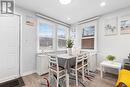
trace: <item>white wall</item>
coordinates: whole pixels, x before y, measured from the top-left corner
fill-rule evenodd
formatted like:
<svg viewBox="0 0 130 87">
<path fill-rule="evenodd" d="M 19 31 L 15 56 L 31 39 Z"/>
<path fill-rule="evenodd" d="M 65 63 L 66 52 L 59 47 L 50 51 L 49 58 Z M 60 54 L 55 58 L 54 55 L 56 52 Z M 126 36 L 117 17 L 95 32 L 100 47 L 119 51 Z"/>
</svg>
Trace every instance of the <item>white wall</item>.
<svg viewBox="0 0 130 87">
<path fill-rule="evenodd" d="M 36 46 L 37 43 L 36 38 L 37 40 L 36 30 L 36 26 L 33 27 L 26 25 L 26 18 L 27 16 L 35 18 L 34 13 L 27 10 L 24 10 L 18 7 L 16 8 L 16 12 L 20 14 L 22 18 L 22 23 L 21 27 L 22 25 L 21 32 L 21 59 L 20 59 L 21 61 L 20 68 L 21 66 L 20 71 L 21 75 L 25 75 L 30 74 L 35 72 L 36 68 L 36 50 L 37 46 L 36 48 L 37 44 Z"/>
<path fill-rule="evenodd" d="M 116 56 L 116 60 L 119 61 L 125 58 L 127 58 L 128 54 L 130 51 L 129 45 L 130 43 L 130 34 L 128 34 L 120 35 L 118 31 L 118 35 L 108 36 L 104 36 L 103 20 L 108 17 L 117 16 L 119 17 L 128 14 L 130 14 L 130 7 L 128 8 L 122 9 L 105 15 L 100 18 L 99 20 L 98 37 L 98 54 L 98 65 L 107 55 L 111 54 L 115 56 Z M 36 43 L 37 45 L 36 36 L 36 26 L 33 28 L 29 27 L 25 24 L 26 16 L 31 16 L 35 18 L 34 13 L 18 8 L 15 10 L 22 15 L 22 28 L 21 35 L 22 33 L 21 41 L 22 45 L 21 43 L 21 74 L 25 74 L 24 75 L 35 71 L 36 69 L 36 57 L 35 59 L 36 53 Z M 76 47 L 80 48 L 81 46 L 81 41 L 79 37 L 81 36 L 81 31 L 78 27 L 77 30 L 77 34 L 80 36 L 77 36 L 76 43 L 77 41 L 77 45 Z"/>
<path fill-rule="evenodd" d="M 118 33 L 117 35 L 105 36 L 104 28 L 103 24 L 104 26 L 104 19 L 114 17 L 116 17 L 121 18 L 119 17 L 127 15 L 129 14 L 130 16 L 130 7 L 129 7 L 122 9 L 109 13 L 102 15 L 98 21 L 98 25 L 97 34 L 98 32 L 97 39 L 97 53 L 98 51 L 97 60 L 98 69 L 100 68 L 99 66 L 101 61 L 103 61 L 107 55 L 111 55 L 110 54 L 115 56 L 116 58 L 115 62 L 116 61 L 122 62 L 123 59 L 127 58 L 127 57 L 130 52 L 130 34 L 125 34 L 121 35 L 118 27 Z M 82 29 L 81 31 L 82 27 L 81 26 L 77 26 L 75 27 L 76 29 L 76 33 L 77 35 L 75 40 L 76 48 L 79 48 L 80 50 L 81 46 L 81 39 Z M 114 73 L 117 73 L 115 70 Z"/>
<path fill-rule="evenodd" d="M 107 55 L 111 55 L 110 54 L 115 56 L 116 57 L 116 61 L 120 61 L 120 63 L 123 59 L 127 58 L 128 54 L 129 52 L 130 54 L 130 34 L 125 34 L 121 35 L 118 27 L 118 33 L 117 35 L 107 36 L 103 36 L 105 35 L 103 24 L 105 22 L 103 22 L 105 18 L 112 17 L 116 17 L 120 18 L 122 16 L 127 15 L 129 14 L 130 16 L 130 7 L 128 8 L 123 9 L 110 13 L 105 15 L 100 18 L 99 21 L 98 37 L 98 54 L 99 52 L 98 57 L 98 65 Z"/>
</svg>

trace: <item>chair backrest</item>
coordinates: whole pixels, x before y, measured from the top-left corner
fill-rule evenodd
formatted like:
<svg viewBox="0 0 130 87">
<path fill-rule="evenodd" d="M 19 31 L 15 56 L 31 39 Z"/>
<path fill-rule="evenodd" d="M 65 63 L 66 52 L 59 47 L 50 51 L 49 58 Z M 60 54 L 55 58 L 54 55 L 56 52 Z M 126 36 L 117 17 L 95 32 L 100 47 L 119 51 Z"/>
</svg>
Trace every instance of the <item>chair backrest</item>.
<svg viewBox="0 0 130 87">
<path fill-rule="evenodd" d="M 75 55 L 79 55 L 81 53 L 81 49 L 79 49 L 74 47 L 73 49 L 72 47 L 72 54 Z"/>
<path fill-rule="evenodd" d="M 85 54 L 81 53 L 77 55 L 76 61 L 79 62 L 83 60 L 84 56 L 84 55 Z"/>
<path fill-rule="evenodd" d="M 57 59 L 56 55 L 51 55 L 53 56 L 49 56 L 49 62 L 52 63 L 57 64 Z"/>
<path fill-rule="evenodd" d="M 81 54 L 77 54 L 76 61 L 76 65 L 75 63 L 76 66 L 74 67 L 78 68 L 78 64 L 81 68 L 83 66 L 83 62 L 84 54 L 80 53 Z"/>
<path fill-rule="evenodd" d="M 54 67 L 55 66 L 57 71 L 59 71 L 59 67 L 57 55 L 55 52 L 53 55 L 49 55 L 49 68 Z"/>
<path fill-rule="evenodd" d="M 87 52 L 85 53 L 84 54 L 84 59 L 88 59 L 90 55 L 90 54 L 91 53 Z"/>
<path fill-rule="evenodd" d="M 84 62 L 83 60 L 84 65 L 87 65 L 89 63 L 90 53 L 88 52 L 86 52 L 84 56 L 84 60 L 83 58 Z"/>
<path fill-rule="evenodd" d="M 89 63 L 90 53 L 91 52 L 88 52 L 84 51 L 86 52 L 80 51 L 82 52 L 78 55 L 77 59 L 77 63 L 81 61 L 82 61 L 82 64 L 85 65 Z"/>
</svg>

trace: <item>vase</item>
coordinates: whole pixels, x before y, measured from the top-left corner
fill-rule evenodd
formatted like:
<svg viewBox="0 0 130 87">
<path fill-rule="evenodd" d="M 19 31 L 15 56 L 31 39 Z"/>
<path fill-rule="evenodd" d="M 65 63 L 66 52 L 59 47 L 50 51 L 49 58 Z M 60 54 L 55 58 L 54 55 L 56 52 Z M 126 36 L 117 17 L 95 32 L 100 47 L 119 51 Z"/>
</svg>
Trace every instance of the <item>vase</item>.
<svg viewBox="0 0 130 87">
<path fill-rule="evenodd" d="M 66 52 L 70 55 L 72 55 L 72 48 L 68 48 L 68 52 Z"/>
</svg>

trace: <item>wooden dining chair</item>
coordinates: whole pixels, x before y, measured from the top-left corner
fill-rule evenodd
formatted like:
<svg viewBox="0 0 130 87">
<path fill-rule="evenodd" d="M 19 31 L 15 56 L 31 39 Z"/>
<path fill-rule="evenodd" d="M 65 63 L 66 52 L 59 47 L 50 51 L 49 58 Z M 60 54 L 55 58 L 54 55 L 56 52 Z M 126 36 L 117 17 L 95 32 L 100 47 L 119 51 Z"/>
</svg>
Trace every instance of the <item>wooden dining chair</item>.
<svg viewBox="0 0 130 87">
<path fill-rule="evenodd" d="M 51 76 L 57 76 L 56 77 L 56 87 L 59 87 L 59 83 L 60 79 L 66 76 L 65 71 L 65 69 L 64 68 L 59 66 L 58 59 L 56 55 L 52 56 L 49 56 L 49 80 L 51 80 Z M 52 74 L 53 75 L 51 75 L 51 74 Z M 54 86 L 53 85 L 53 87 L 54 87 Z"/>
<path fill-rule="evenodd" d="M 79 76 L 78 71 L 79 73 L 81 69 L 82 73 L 81 72 L 82 76 L 84 73 L 84 69 L 83 71 L 84 67 L 83 69 L 84 59 L 83 61 L 84 57 L 84 54 L 79 54 L 78 56 L 77 54 L 75 66 L 71 67 L 71 70 L 75 72 L 70 74 L 76 77 L 76 86 L 78 86 L 78 74 Z M 83 78 L 82 77 L 82 79 L 83 79 Z"/>
</svg>

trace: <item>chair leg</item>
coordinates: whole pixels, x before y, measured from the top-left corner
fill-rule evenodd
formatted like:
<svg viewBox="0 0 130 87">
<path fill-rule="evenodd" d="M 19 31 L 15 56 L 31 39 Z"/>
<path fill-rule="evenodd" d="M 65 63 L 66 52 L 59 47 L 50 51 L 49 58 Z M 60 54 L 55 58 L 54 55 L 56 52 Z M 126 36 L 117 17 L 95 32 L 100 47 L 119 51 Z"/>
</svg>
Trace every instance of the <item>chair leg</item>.
<svg viewBox="0 0 130 87">
<path fill-rule="evenodd" d="M 88 75 L 90 75 L 89 70 L 88 68 L 87 73 L 88 71 Z"/>
<path fill-rule="evenodd" d="M 85 74 L 84 76 L 85 71 L 84 73 L 84 66 L 82 69 L 82 78 L 84 82 L 85 78 Z"/>
<path fill-rule="evenodd" d="M 57 73 L 57 87 L 59 87 L 59 73 Z"/>
<path fill-rule="evenodd" d="M 75 73 L 76 71 L 76 86 L 78 86 L 78 73 L 77 75 L 78 71 L 76 69 Z"/>
<path fill-rule="evenodd" d="M 59 87 L 59 78 L 57 78 L 57 87 Z"/>
<path fill-rule="evenodd" d="M 89 65 L 88 63 L 87 70 L 88 76 L 90 74 L 89 71 Z"/>
<path fill-rule="evenodd" d="M 49 69 L 49 83 L 51 80 L 51 73 Z"/>
</svg>

